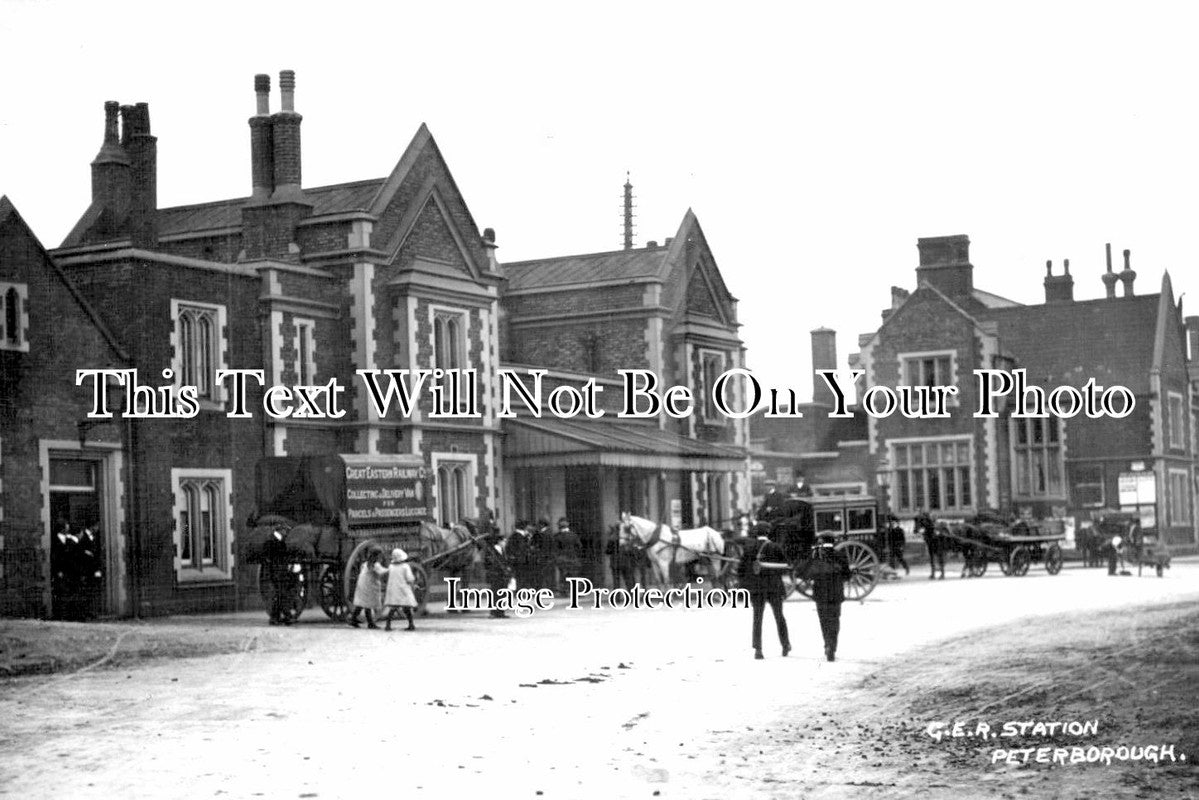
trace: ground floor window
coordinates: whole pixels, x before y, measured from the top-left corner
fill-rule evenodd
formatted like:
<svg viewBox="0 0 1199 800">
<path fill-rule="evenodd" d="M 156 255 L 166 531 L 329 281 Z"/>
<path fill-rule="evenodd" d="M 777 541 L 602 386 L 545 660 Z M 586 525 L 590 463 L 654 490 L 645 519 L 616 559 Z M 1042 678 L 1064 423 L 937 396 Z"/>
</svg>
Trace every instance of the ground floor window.
<svg viewBox="0 0 1199 800">
<path fill-rule="evenodd" d="M 182 581 L 229 580 L 232 576 L 232 549 L 233 539 L 231 485 L 231 470 L 173 469 L 172 473 L 175 501 L 175 560 L 177 577 Z"/>
<path fill-rule="evenodd" d="M 1105 503 L 1104 478 L 1104 469 L 1102 464 L 1080 464 L 1071 466 L 1072 483 L 1071 496 L 1073 504 L 1080 507 L 1103 507 Z"/>
<path fill-rule="evenodd" d="M 973 472 L 969 439 L 894 443 L 895 483 L 893 493 L 898 511 L 912 513 L 923 510 L 934 511 L 942 510 L 971 511 L 974 503 L 972 488 Z"/>
<path fill-rule="evenodd" d="M 438 523 L 443 526 L 449 526 L 457 523 L 466 517 L 474 517 L 475 497 L 473 483 L 473 463 L 465 460 L 437 459 L 435 472 L 437 496 Z"/>
</svg>

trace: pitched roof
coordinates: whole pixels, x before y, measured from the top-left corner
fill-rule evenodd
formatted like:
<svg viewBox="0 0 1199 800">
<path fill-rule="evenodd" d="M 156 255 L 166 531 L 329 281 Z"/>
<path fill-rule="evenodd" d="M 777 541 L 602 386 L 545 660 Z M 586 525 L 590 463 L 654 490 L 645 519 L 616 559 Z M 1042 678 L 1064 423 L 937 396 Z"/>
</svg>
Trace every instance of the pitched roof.
<svg viewBox="0 0 1199 800">
<path fill-rule="evenodd" d="M 641 248 L 505 263 L 503 269 L 509 280 L 509 290 L 580 284 L 599 281 L 627 280 L 650 277 L 659 277 L 670 248 L 659 246 L 652 248 Z"/>
<path fill-rule="evenodd" d="M 118 359 L 127 363 L 132 363 L 131 357 L 103 322 L 96 311 L 50 255 L 6 195 L 0 195 L 0 223 L 4 222 L 11 216 L 16 223 L 37 247 L 45 263 L 66 288 Z"/>
<path fill-rule="evenodd" d="M 973 298 L 987 308 L 1001 308 L 1022 306 L 1022 304 L 986 291 L 975 289 L 972 292 Z"/>
<path fill-rule="evenodd" d="M 159 235 L 170 235 L 241 226 L 241 208 L 251 200 L 248 196 L 234 199 L 158 209 Z M 304 199 L 313 205 L 313 216 L 327 215 L 356 211 L 368 211 L 374 198 L 384 183 L 382 178 L 303 189 Z"/>
<path fill-rule="evenodd" d="M 1101 386 L 1124 385 L 1136 393 L 1148 393 L 1150 367 L 1153 363 L 1160 294 L 1112 298 L 993 309 L 986 316 L 999 324 L 999 336 L 1003 349 L 1017 360 L 1016 368 L 1028 368 L 1030 383 L 1081 386 L 1092 377 Z"/>
</svg>

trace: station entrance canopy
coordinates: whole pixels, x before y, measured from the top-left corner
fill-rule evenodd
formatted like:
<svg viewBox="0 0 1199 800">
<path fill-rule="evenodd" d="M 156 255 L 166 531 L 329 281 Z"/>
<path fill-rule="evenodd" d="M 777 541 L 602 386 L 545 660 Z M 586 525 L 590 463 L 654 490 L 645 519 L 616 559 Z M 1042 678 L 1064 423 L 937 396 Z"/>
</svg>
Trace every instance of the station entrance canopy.
<svg viewBox="0 0 1199 800">
<path fill-rule="evenodd" d="M 504 421 L 506 435 L 504 461 L 508 467 L 602 466 L 651 469 L 721 472 L 745 470 L 747 454 L 743 448 L 694 440 L 655 427 L 629 422 L 597 420 L 530 419 L 518 418 Z"/>
</svg>

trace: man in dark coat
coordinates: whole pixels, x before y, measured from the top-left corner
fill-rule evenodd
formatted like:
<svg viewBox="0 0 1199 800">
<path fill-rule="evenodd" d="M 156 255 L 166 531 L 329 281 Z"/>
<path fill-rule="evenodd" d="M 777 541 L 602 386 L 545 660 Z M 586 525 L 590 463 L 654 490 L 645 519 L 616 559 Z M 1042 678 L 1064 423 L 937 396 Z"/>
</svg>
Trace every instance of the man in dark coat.
<svg viewBox="0 0 1199 800">
<path fill-rule="evenodd" d="M 494 593 L 507 589 L 513 572 L 509 562 L 501 548 L 502 537 L 496 532 L 489 532 L 483 538 L 484 543 L 481 547 L 483 566 L 488 588 Z M 493 608 L 490 612 L 490 616 L 494 618 L 506 618 L 506 613 L 498 608 Z"/>
<path fill-rule="evenodd" d="M 755 538 L 746 543 L 738 567 L 738 575 L 741 587 L 749 591 L 753 613 L 752 644 L 756 659 L 763 659 L 762 644 L 762 629 L 765 605 L 770 605 L 775 621 L 783 657 L 787 656 L 791 649 L 788 629 L 783 612 L 785 593 L 782 576 L 788 568 L 782 547 L 767 538 L 771 527 L 765 523 L 759 523 L 754 527 Z"/>
<path fill-rule="evenodd" d="M 570 527 L 568 520 L 563 517 L 558 520 L 558 532 L 555 539 L 556 549 L 556 562 L 558 570 L 558 592 L 565 594 L 566 590 L 565 578 L 578 576 L 582 555 L 582 543 L 579 537 Z"/>
<path fill-rule="evenodd" d="M 264 544 L 262 550 L 262 566 L 263 574 L 270 583 L 271 597 L 269 612 L 269 625 L 291 625 L 294 621 L 292 610 L 290 559 L 283 529 L 275 528 Z"/>
<path fill-rule="evenodd" d="M 505 545 L 504 554 L 515 576 L 518 588 L 532 587 L 536 584 L 535 571 L 535 556 L 528 523 L 522 520 L 517 522 Z"/>
<path fill-rule="evenodd" d="M 822 533 L 814 558 L 804 563 L 799 570 L 799 576 L 812 582 L 813 595 L 824 641 L 827 661 L 834 661 L 840 628 L 840 619 L 845 583 L 853 576 L 845 553 L 834 548 L 834 535 Z"/>
<path fill-rule="evenodd" d="M 813 546 L 815 526 L 812 506 L 801 498 L 799 486 L 794 486 L 789 489 L 787 498 L 781 505 L 773 522 L 773 540 L 782 545 L 787 561 L 794 563 L 807 557 Z"/>
<path fill-rule="evenodd" d="M 80 618 L 81 570 L 79 540 L 66 516 L 59 516 L 50 543 L 50 551 L 52 586 L 52 596 L 55 618 L 67 620 L 76 620 Z"/>
<path fill-rule="evenodd" d="M 78 547 L 79 561 L 81 612 L 82 618 L 88 620 L 95 619 L 101 611 L 103 587 L 103 559 L 102 544 L 98 531 L 98 521 L 93 517 L 80 533 Z"/>
<path fill-rule="evenodd" d="M 891 569 L 897 570 L 898 566 L 903 566 L 905 576 L 911 573 L 904 556 L 906 541 L 904 531 L 897 518 L 893 515 L 887 514 L 886 548 L 888 564 Z"/>
<path fill-rule="evenodd" d="M 926 545 L 930 564 L 930 579 L 936 578 L 939 569 L 940 579 L 944 579 L 944 550 L 945 544 L 941 540 L 936 531 L 934 522 L 925 510 L 921 510 L 913 519 L 914 531 L 921 535 Z"/>
<path fill-rule="evenodd" d="M 536 528 L 531 537 L 531 542 L 533 553 L 533 562 L 534 582 L 537 588 L 551 588 L 555 585 L 554 570 L 554 565 L 556 550 L 556 545 L 549 521 L 543 518 L 538 520 Z"/>
</svg>

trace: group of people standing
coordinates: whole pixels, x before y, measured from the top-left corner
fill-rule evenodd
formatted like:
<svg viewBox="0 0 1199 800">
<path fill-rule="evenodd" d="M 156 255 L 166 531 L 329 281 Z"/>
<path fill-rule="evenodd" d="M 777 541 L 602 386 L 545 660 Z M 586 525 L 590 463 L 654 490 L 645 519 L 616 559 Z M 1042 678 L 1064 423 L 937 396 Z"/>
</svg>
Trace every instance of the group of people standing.
<svg viewBox="0 0 1199 800">
<path fill-rule="evenodd" d="M 52 590 L 56 617 L 63 620 L 84 621 L 96 618 L 102 609 L 104 566 L 103 547 L 97 522 L 93 519 L 77 532 L 66 517 L 59 517 L 51 538 L 51 556 Z"/>
<path fill-rule="evenodd" d="M 523 520 L 517 522 L 512 532 L 498 551 L 511 570 L 511 577 L 515 578 L 517 588 L 549 588 L 561 593 L 565 592 L 565 578 L 578 576 L 582 562 L 583 546 L 579 535 L 571 529 L 569 522 L 565 517 L 558 519 L 556 531 L 552 531 L 548 520 L 542 519 L 535 523 Z"/>
</svg>

